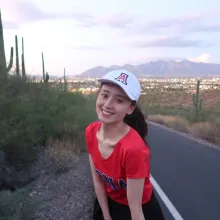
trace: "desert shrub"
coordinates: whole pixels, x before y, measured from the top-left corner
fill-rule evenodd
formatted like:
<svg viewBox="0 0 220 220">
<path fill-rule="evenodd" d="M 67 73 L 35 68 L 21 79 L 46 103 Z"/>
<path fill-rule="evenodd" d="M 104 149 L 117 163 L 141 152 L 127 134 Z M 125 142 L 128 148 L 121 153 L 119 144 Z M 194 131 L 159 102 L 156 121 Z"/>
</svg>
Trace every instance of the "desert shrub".
<svg viewBox="0 0 220 220">
<path fill-rule="evenodd" d="M 69 170 L 73 165 L 77 159 L 77 155 L 79 152 L 80 147 L 79 142 L 77 139 L 73 140 L 72 138 L 65 138 L 61 140 L 56 139 L 52 139 L 50 138 L 47 143 L 46 149 L 45 150 L 47 161 L 49 161 L 50 167 L 50 171 L 57 174 L 62 173 Z"/>
<path fill-rule="evenodd" d="M 0 150 L 4 151 L 8 159 L 15 164 L 25 164 L 33 161 L 36 157 L 37 150 L 44 146 L 49 138 L 57 139 L 61 139 L 65 136 L 71 137 L 73 139 L 76 137 L 82 137 L 85 128 L 87 124 L 95 119 L 95 109 L 90 106 L 94 103 L 88 100 L 88 97 L 84 97 L 81 93 L 73 93 L 65 92 L 55 88 L 48 88 L 39 83 L 25 82 L 16 77 L 11 77 L 6 84 L 0 86 Z M 68 122 L 69 129 L 66 128 Z"/>
<path fill-rule="evenodd" d="M 33 192 L 31 192 L 31 190 L 27 188 L 23 188 L 21 189 L 14 191 L 16 192 L 6 191 L 0 191 L 0 220 L 29 220 L 33 218 L 37 209 L 39 206 L 41 202 L 41 200 L 40 196 Z"/>
</svg>

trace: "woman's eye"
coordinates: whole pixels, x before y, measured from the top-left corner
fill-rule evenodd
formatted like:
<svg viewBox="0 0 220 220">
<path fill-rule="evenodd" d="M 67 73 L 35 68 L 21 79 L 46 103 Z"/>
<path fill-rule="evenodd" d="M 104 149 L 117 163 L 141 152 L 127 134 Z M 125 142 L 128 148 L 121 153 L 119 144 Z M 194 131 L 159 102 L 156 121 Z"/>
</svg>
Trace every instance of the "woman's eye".
<svg viewBox="0 0 220 220">
<path fill-rule="evenodd" d="M 107 95 L 106 94 L 102 94 L 100 95 L 104 98 L 107 98 Z"/>
<path fill-rule="evenodd" d="M 123 101 L 120 99 L 116 99 L 117 104 L 118 103 L 122 103 Z"/>
</svg>

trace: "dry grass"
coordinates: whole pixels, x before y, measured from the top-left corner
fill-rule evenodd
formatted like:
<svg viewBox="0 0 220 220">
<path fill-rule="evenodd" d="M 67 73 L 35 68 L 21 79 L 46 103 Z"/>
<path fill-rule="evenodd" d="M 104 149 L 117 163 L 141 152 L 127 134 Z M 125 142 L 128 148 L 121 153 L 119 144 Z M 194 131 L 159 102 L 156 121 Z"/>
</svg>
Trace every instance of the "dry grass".
<svg viewBox="0 0 220 220">
<path fill-rule="evenodd" d="M 181 117 L 177 116 L 173 116 L 155 115 L 150 115 L 149 114 L 148 119 L 156 123 L 162 124 L 166 126 L 185 133 L 188 133 L 195 137 L 201 138 L 207 141 L 211 142 L 215 144 L 220 145 L 220 128 L 219 124 L 215 124 L 207 121 L 203 122 L 191 123 L 187 120 Z"/>
<path fill-rule="evenodd" d="M 188 107 L 192 107 L 192 92 L 182 91 L 162 91 L 164 92 L 156 91 L 152 91 L 148 90 L 147 92 L 146 90 L 146 94 L 141 96 L 140 99 L 141 104 L 145 104 L 152 105 L 150 104 L 156 105 L 160 105 L 166 107 L 181 107 L 185 108 Z M 220 102 L 220 90 L 209 90 L 205 91 L 200 91 L 200 98 L 203 99 L 203 108 L 206 109 L 211 109 L 216 107 Z"/>
<path fill-rule="evenodd" d="M 78 158 L 77 154 L 81 151 L 82 145 L 82 140 L 84 136 L 79 132 L 76 131 L 79 130 L 77 125 L 72 123 L 66 122 L 65 121 L 58 129 L 58 133 L 53 137 L 49 137 L 46 144 L 45 148 L 45 152 L 48 164 L 49 164 L 49 170 L 56 174 L 65 172 L 72 168 Z"/>
<path fill-rule="evenodd" d="M 190 129 L 190 133 L 194 136 L 205 139 L 206 140 L 213 143 L 220 144 L 220 128 L 216 125 L 210 122 L 199 122 L 191 125 Z"/>
<path fill-rule="evenodd" d="M 45 149 L 47 157 L 50 161 L 52 171 L 56 173 L 61 173 L 69 170 L 73 165 L 77 158 L 77 155 L 79 152 L 80 147 L 77 140 L 67 139 L 62 140 L 56 139 L 55 140 L 51 138 L 50 138 L 47 143 L 46 149 Z"/>
<path fill-rule="evenodd" d="M 188 133 L 189 129 L 190 123 L 186 120 L 185 119 L 178 116 L 174 116 L 154 115 L 149 115 L 148 118 L 150 120 L 157 123 L 168 126 L 168 127 L 173 128 L 179 131 L 183 132 Z"/>
</svg>

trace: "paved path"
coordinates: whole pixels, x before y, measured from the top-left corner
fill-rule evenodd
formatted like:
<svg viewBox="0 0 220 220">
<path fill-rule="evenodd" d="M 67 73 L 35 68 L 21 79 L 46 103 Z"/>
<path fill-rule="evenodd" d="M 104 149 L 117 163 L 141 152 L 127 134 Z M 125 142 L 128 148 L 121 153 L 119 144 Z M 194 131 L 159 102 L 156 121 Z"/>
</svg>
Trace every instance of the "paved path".
<svg viewBox="0 0 220 220">
<path fill-rule="evenodd" d="M 149 135 L 148 140 L 151 150 L 152 157 L 151 162 L 151 173 L 154 178 L 175 207 L 181 215 L 184 220 L 219 220 L 220 218 L 220 150 L 211 148 L 179 135 L 149 124 Z M 160 198 L 161 203 L 167 220 L 172 220 L 174 219 Z"/>
</svg>

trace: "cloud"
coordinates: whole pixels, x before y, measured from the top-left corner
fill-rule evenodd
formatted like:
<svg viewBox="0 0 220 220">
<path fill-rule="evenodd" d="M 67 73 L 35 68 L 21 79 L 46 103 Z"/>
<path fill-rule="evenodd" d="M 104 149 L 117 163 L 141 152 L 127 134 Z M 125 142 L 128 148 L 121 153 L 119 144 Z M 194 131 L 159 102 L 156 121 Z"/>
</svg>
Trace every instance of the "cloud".
<svg viewBox="0 0 220 220">
<path fill-rule="evenodd" d="M 19 29 L 19 25 L 15 23 L 6 21 L 1 22 L 3 23 L 3 28 L 6 29 Z"/>
<path fill-rule="evenodd" d="M 140 17 L 134 14 L 122 13 L 112 14 L 104 17 L 96 18 L 97 22 L 98 23 L 114 28 L 120 28 L 124 29 L 130 33 L 144 34 L 149 33 L 152 31 L 156 32 L 171 29 L 175 29 L 179 31 L 191 32 L 202 31 L 212 32 L 213 31 L 219 31 L 220 23 L 215 25 L 212 24 L 208 25 L 204 25 L 205 21 L 211 19 L 211 21 L 216 20 L 216 18 L 220 18 L 219 9 L 214 9 L 214 10 L 198 13 L 191 14 L 187 14 L 179 16 L 167 18 L 162 18 L 157 20 L 153 20 L 147 21 Z"/>
<path fill-rule="evenodd" d="M 206 53 L 204 53 L 196 57 L 188 58 L 188 60 L 194 62 L 198 62 L 209 63 L 210 61 L 210 56 L 211 58 L 210 54 Z"/>
<path fill-rule="evenodd" d="M 91 24 L 95 24 L 94 22 L 94 18 L 91 14 L 83 12 L 75 11 L 71 13 L 51 13 L 43 11 L 36 5 L 34 3 L 27 0 L 17 0 L 15 5 L 9 2 L 6 2 L 4 6 L 8 8 L 10 12 L 13 17 L 17 21 L 22 24 L 23 23 L 32 22 L 41 20 L 45 20 L 66 19 L 73 19 L 83 25 L 90 23 L 91 26 Z"/>
<path fill-rule="evenodd" d="M 114 28 L 119 28 L 126 29 L 127 31 L 139 34 L 143 34 L 148 33 L 151 31 L 164 31 L 164 29 L 168 29 L 172 28 L 180 30 L 183 29 L 189 31 L 196 31 L 196 28 L 192 29 L 188 28 L 194 25 L 198 30 L 203 27 L 204 27 L 204 21 L 207 19 L 219 17 L 219 12 L 214 11 L 210 11 L 201 13 L 198 13 L 183 15 L 175 17 L 168 18 L 164 18 L 156 20 L 147 21 L 140 17 L 134 14 L 122 13 L 112 14 L 107 16 L 96 18 L 98 24 L 105 25 Z M 206 28 L 202 28 L 206 31 L 211 31 L 215 29 L 214 25 L 206 26 Z"/>
<path fill-rule="evenodd" d="M 136 16 L 130 14 L 124 13 L 118 13 L 114 14 L 111 14 L 103 16 L 98 16 L 96 17 L 94 16 L 89 19 L 88 19 L 83 23 L 78 25 L 78 27 L 91 28 L 95 26 L 109 27 L 110 28 L 125 29 L 131 27 L 135 24 L 135 20 Z"/>
<path fill-rule="evenodd" d="M 185 33 L 196 32 L 218 32 L 220 29 L 220 22 L 216 24 L 211 23 L 214 21 L 218 21 L 218 18 L 220 18 L 220 13 L 216 10 L 205 12 L 198 13 L 179 16 L 176 17 L 166 18 L 155 20 L 146 21 L 146 20 L 141 21 L 126 29 L 126 32 L 138 35 L 141 34 L 158 33 L 166 31 L 181 32 Z"/>
<path fill-rule="evenodd" d="M 181 37 L 164 37 L 160 38 L 151 40 L 135 42 L 127 44 L 129 46 L 138 48 L 155 47 L 164 47 L 179 48 L 196 47 L 200 47 L 211 46 L 213 45 L 204 42 L 200 40 L 188 40 L 184 39 Z"/>
<path fill-rule="evenodd" d="M 37 21 L 42 20 L 68 19 L 71 19 L 78 22 L 77 26 L 85 28 L 91 28 L 95 26 L 106 26 L 112 28 L 125 28 L 129 27 L 134 24 L 134 20 L 136 16 L 131 14 L 125 13 L 120 13 L 110 14 L 103 16 L 93 16 L 92 14 L 81 11 L 79 7 L 73 7 L 74 12 L 70 13 L 51 13 L 43 11 L 36 5 L 34 3 L 27 0 L 15 0 L 17 4 L 13 4 L 7 0 L 7 2 L 3 0 L 3 6 L 8 8 L 8 10 L 15 20 L 16 19 L 20 23 L 24 23 Z"/>
<path fill-rule="evenodd" d="M 185 16 L 182 16 L 174 18 L 163 19 L 163 20 L 152 21 L 145 25 L 151 28 L 156 28 L 154 29 L 161 28 L 169 28 L 175 26 L 179 26 L 184 25 L 188 23 L 195 22 L 197 22 L 203 19 L 203 16 L 201 15 L 189 15 Z"/>
<path fill-rule="evenodd" d="M 220 32 L 220 24 L 216 24 L 218 25 L 204 25 L 189 27 L 185 29 L 186 31 L 191 32 Z"/>
<path fill-rule="evenodd" d="M 101 17 L 97 19 L 101 25 L 105 25 L 114 28 L 125 28 L 129 27 L 134 24 L 136 16 L 130 14 L 124 13 L 118 13 L 116 14 L 112 14 L 107 16 Z"/>
<path fill-rule="evenodd" d="M 151 33 L 158 33 L 166 31 L 173 31 L 174 34 L 175 31 L 188 33 L 191 32 L 216 32 L 220 31 L 220 23 L 215 25 L 212 23 L 208 25 L 203 25 L 207 19 L 211 19 L 215 21 L 220 17 L 219 11 L 215 10 L 201 13 L 198 13 L 156 20 L 147 21 L 137 15 L 123 12 L 96 17 L 89 13 L 81 11 L 79 7 L 73 7 L 73 12 L 69 13 L 54 13 L 43 11 L 39 7 L 29 0 L 12 0 L 16 2 L 14 2 L 7 0 L 0 0 L 0 5 L 1 3 L 3 9 L 6 7 L 15 21 L 20 24 L 37 21 L 46 20 L 66 19 L 70 19 L 76 22 L 77 27 L 88 28 L 92 28 L 96 26 L 102 26 L 121 29 L 124 31 L 123 34 L 132 34 L 138 35 L 143 34 L 143 35 Z"/>
</svg>

